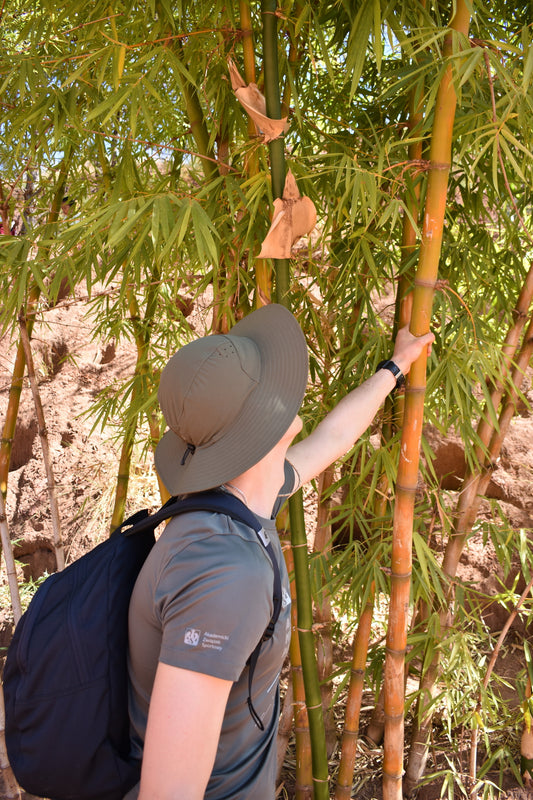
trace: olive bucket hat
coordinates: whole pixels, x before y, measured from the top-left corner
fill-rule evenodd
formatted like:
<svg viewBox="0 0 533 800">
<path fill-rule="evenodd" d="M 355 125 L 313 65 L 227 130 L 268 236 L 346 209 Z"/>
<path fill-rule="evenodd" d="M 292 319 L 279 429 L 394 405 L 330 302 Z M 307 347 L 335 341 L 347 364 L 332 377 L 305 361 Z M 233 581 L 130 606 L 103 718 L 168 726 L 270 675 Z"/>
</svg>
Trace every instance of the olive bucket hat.
<svg viewBox="0 0 533 800">
<path fill-rule="evenodd" d="M 306 388 L 308 372 L 308 353 L 304 335 L 294 316 L 283 306 L 271 304 L 254 311 L 236 324 L 227 335 L 211 335 L 191 342 L 175 353 L 162 371 L 158 395 L 161 408 L 169 428 L 158 444 L 155 455 L 156 469 L 172 496 L 209 489 L 231 480 L 250 468 L 264 457 L 282 437 L 299 411 Z"/>
</svg>

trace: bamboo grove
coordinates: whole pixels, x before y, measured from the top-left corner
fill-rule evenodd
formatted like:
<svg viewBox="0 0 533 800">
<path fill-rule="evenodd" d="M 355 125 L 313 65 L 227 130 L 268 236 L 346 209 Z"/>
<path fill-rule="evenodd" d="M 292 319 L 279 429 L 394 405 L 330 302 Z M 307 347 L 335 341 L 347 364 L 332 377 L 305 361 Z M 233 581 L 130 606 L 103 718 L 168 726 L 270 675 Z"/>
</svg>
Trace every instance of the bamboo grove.
<svg viewBox="0 0 533 800">
<path fill-rule="evenodd" d="M 303 413 L 308 431 L 333 402 L 366 377 L 389 355 L 397 327 L 409 324 L 413 334 L 435 331 L 433 354 L 413 365 L 405 394 L 386 404 L 375 424 L 348 456 L 317 481 L 316 527 L 306 529 L 302 496 L 296 495 L 280 522 L 285 532 L 287 562 L 293 575 L 294 630 L 280 740 L 280 764 L 288 741 L 296 753 L 287 797 L 356 798 L 367 773 L 361 741 L 382 744 L 378 767 L 384 800 L 412 796 L 422 780 L 433 777 L 447 797 L 491 797 L 504 771 L 520 780 L 520 735 L 530 730 L 530 651 L 524 639 L 523 671 L 515 679 L 523 706 L 505 706 L 485 662 L 500 645 L 483 624 L 482 599 L 457 573 L 469 537 L 480 536 L 501 560 L 501 607 L 529 621 L 532 561 L 527 532 L 514 531 L 500 508 L 480 517 L 481 505 L 519 403 L 526 404 L 533 337 L 531 310 L 533 291 L 531 210 L 533 111 L 533 9 L 528 2 L 468 3 L 299 0 L 205 4 L 177 0 L 66 2 L 9 0 L 0 7 L 0 97 L 1 327 L 17 349 L 2 426 L 0 468 L 2 544 L 16 618 L 20 613 L 9 544 L 10 508 L 3 508 L 19 401 L 31 363 L 31 330 L 62 297 L 83 293 L 94 338 L 104 342 L 127 339 L 136 343 L 137 362 L 127 381 L 96 398 L 92 411 L 96 427 L 120 429 L 120 457 L 109 527 L 118 525 L 131 498 L 127 492 L 134 458 L 148 463 L 163 426 L 156 399 L 157 375 L 170 354 L 193 335 L 179 299 L 210 296 L 211 330 L 222 332 L 253 307 L 276 299 L 297 314 L 310 346 L 311 378 Z M 317 225 L 286 259 L 258 259 L 276 198 L 281 197 L 288 169 L 317 209 Z M 288 120 L 287 133 L 266 144 L 233 94 L 228 62 L 265 95 L 267 117 Z M 459 492 L 447 492 L 439 485 L 426 427 L 461 440 L 467 469 Z M 467 736 L 473 756 L 465 768 L 458 743 Z M 52 474 L 49 481 L 51 516 L 57 517 Z M 61 520 L 55 521 L 59 565 L 61 556 Z M 375 709 L 362 726 L 362 703 Z"/>
</svg>

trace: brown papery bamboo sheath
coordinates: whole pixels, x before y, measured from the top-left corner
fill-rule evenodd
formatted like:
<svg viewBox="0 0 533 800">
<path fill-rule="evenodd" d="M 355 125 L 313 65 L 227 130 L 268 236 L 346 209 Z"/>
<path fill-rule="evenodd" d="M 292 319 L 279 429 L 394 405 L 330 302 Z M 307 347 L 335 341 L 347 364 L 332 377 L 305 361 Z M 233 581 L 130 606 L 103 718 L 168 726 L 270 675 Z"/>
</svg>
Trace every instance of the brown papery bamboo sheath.
<svg viewBox="0 0 533 800">
<path fill-rule="evenodd" d="M 425 392 L 426 353 L 424 352 L 411 367 L 406 395 L 396 492 L 396 503 L 394 512 L 391 573 L 391 594 L 387 634 L 384 687 L 385 729 L 383 772 L 383 800 L 400 800 L 402 793 L 404 730 L 404 675 L 412 561 L 412 532 Z M 429 159 L 429 173 L 419 262 L 416 275 L 410 331 L 416 336 L 429 332 L 434 289 L 438 274 L 451 155 L 453 125 L 457 100 L 452 78 L 452 66 L 449 62 L 442 77 L 437 96 Z M 468 36 L 470 11 L 464 0 L 459 0 L 445 42 L 444 54 L 449 56 L 452 51 L 452 38 L 455 32 Z"/>
<path fill-rule="evenodd" d="M 33 359 L 26 321 L 22 313 L 19 317 L 19 326 L 22 344 L 24 349 L 29 381 L 33 397 L 41 444 L 45 469 L 50 507 L 56 563 L 58 572 L 65 567 L 64 549 L 61 534 L 61 523 L 57 499 L 55 482 L 43 406 L 41 401 L 36 378 Z"/>
</svg>

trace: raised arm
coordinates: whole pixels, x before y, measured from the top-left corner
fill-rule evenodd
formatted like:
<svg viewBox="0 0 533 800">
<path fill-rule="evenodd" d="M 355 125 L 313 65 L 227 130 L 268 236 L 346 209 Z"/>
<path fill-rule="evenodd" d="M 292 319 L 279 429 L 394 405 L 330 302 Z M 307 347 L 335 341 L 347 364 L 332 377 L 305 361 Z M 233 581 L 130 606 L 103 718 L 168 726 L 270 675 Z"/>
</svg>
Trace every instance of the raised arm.
<svg viewBox="0 0 533 800">
<path fill-rule="evenodd" d="M 380 370 L 347 395 L 331 410 L 310 435 L 289 448 L 287 458 L 297 470 L 303 484 L 318 475 L 331 464 L 350 450 L 355 442 L 369 426 L 381 405 L 396 383 L 394 375 L 387 369 Z M 405 326 L 398 333 L 391 359 L 405 375 L 425 348 L 430 352 L 434 336 L 432 332 L 416 338 Z"/>
<path fill-rule="evenodd" d="M 143 757 L 139 800 L 203 800 L 206 788 L 214 763 L 225 709 L 232 682 L 207 675 L 159 663 L 151 698 Z"/>
</svg>

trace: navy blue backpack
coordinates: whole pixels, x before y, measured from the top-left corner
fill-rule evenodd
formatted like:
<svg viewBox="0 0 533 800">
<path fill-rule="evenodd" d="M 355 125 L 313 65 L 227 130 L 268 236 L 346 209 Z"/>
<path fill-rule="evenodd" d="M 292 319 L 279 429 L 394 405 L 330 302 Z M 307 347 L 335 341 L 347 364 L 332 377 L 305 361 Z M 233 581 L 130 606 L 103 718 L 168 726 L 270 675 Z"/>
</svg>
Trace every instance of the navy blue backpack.
<svg viewBox="0 0 533 800">
<path fill-rule="evenodd" d="M 180 500 L 173 498 L 152 516 L 145 509 L 130 517 L 104 542 L 60 572 L 49 577 L 36 592 L 27 610 L 19 622 L 8 650 L 3 676 L 6 719 L 5 731 L 8 757 L 17 781 L 29 793 L 52 800 L 120 800 L 140 778 L 140 763 L 129 758 L 129 745 L 127 653 L 128 607 L 135 580 L 155 541 L 154 530 L 163 520 L 188 511 L 206 510 L 226 514 L 245 523 L 256 531 L 272 562 L 274 573 L 274 613 L 267 628 L 249 660 L 249 705 L 252 716 L 251 687 L 252 676 L 262 642 L 271 636 L 281 608 L 281 581 L 279 569 L 272 547 L 255 515 L 234 496 L 219 490 L 197 494 Z"/>
</svg>

